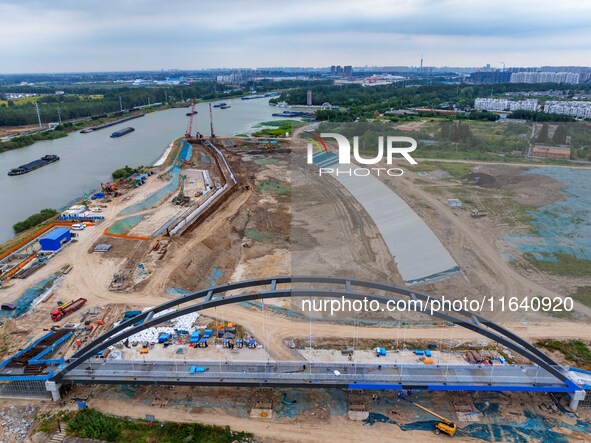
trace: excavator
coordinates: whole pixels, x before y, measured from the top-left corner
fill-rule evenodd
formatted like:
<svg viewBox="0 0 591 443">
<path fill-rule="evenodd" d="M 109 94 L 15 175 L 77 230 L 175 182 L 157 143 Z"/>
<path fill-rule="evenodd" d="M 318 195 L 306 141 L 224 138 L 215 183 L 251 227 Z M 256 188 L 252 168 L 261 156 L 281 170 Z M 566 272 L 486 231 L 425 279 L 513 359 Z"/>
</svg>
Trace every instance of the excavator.
<svg viewBox="0 0 591 443">
<path fill-rule="evenodd" d="M 421 409 L 435 417 L 440 420 L 435 426 L 434 433 L 438 435 L 443 432 L 453 438 L 457 430 L 457 424 L 451 420 L 446 418 L 423 406 L 417 403 L 407 399 L 403 397 L 403 399 L 409 402 L 415 406 Z"/>
</svg>

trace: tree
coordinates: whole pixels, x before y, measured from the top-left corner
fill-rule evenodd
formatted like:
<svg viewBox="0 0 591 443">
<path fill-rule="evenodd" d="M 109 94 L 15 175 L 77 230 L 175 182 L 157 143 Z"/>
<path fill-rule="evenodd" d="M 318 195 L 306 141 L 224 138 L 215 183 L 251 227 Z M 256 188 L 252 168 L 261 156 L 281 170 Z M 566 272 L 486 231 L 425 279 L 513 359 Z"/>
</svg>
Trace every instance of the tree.
<svg viewBox="0 0 591 443">
<path fill-rule="evenodd" d="M 549 136 L 548 132 L 549 128 L 547 123 L 544 123 L 541 128 L 539 133 L 536 139 L 536 141 L 540 143 L 544 143 L 548 140 Z"/>
<path fill-rule="evenodd" d="M 552 139 L 556 144 L 561 145 L 566 144 L 567 134 L 566 126 L 563 124 L 559 124 L 556 129 L 552 138 Z"/>
</svg>

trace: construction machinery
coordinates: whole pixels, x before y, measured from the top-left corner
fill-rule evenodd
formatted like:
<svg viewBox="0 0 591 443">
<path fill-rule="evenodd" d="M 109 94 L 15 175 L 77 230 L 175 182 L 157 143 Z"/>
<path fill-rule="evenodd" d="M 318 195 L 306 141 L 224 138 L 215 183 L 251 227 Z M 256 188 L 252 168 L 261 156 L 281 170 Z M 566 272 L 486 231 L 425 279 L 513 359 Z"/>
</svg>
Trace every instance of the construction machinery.
<svg viewBox="0 0 591 443">
<path fill-rule="evenodd" d="M 214 127 L 213 123 L 213 119 L 212 106 L 210 102 L 209 104 L 210 122 L 211 139 L 215 139 Z"/>
<path fill-rule="evenodd" d="M 177 205 L 181 205 L 186 204 L 190 201 L 190 197 L 186 196 L 184 192 L 184 184 L 186 177 L 186 175 L 182 175 L 181 178 L 181 186 L 179 190 L 179 193 L 172 200 L 173 204 Z"/>
<path fill-rule="evenodd" d="M 192 103 L 191 108 L 191 112 L 187 114 L 189 117 L 189 121 L 185 135 L 187 139 L 191 137 L 194 117 L 196 113 L 195 110 L 196 100 L 193 100 Z"/>
<path fill-rule="evenodd" d="M 88 300 L 84 298 L 81 298 L 59 305 L 57 309 L 53 310 L 50 315 L 53 322 L 58 321 L 71 313 L 76 311 L 82 307 Z"/>
<path fill-rule="evenodd" d="M 444 417 L 429 409 L 417 403 L 402 397 L 405 400 L 435 417 L 440 420 L 435 426 L 434 433 L 438 435 L 443 432 L 451 437 L 453 437 L 457 431 L 457 427 L 456 423 L 449 419 Z"/>
<path fill-rule="evenodd" d="M 486 217 L 487 214 L 479 211 L 478 209 L 472 209 L 470 214 L 472 218 L 479 218 Z"/>
</svg>

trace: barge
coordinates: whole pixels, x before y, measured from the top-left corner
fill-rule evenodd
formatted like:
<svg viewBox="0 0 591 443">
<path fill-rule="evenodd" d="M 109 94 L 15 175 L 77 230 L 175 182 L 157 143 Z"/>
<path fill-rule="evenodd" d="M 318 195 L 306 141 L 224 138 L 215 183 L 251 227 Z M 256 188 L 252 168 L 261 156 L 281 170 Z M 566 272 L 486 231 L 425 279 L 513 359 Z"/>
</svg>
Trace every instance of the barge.
<svg viewBox="0 0 591 443">
<path fill-rule="evenodd" d="M 117 138 L 125 135 L 134 131 L 135 131 L 135 128 L 131 127 L 127 127 L 118 131 L 113 132 L 110 137 L 113 138 Z"/>
<path fill-rule="evenodd" d="M 109 122 L 99 125 L 86 128 L 80 131 L 80 133 L 84 133 L 83 134 L 106 128 L 114 125 L 145 116 L 145 113 L 141 113 L 122 118 Z"/>
<path fill-rule="evenodd" d="M 8 173 L 9 176 L 13 176 L 25 174 L 33 171 L 54 162 L 58 161 L 60 159 L 57 155 L 49 154 L 39 159 L 12 169 Z"/>
</svg>

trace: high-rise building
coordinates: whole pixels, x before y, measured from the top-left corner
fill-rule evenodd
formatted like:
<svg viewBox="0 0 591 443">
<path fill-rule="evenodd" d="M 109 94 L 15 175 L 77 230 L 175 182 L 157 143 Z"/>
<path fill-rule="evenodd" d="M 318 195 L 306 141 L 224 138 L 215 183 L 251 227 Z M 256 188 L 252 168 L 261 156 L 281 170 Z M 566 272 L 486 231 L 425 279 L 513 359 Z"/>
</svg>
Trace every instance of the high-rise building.
<svg viewBox="0 0 591 443">
<path fill-rule="evenodd" d="M 349 77 L 352 76 L 353 70 L 351 65 L 347 65 L 349 66 L 344 66 L 344 75 L 345 77 Z"/>
<path fill-rule="evenodd" d="M 337 64 L 335 74 L 338 75 L 343 75 L 343 70 L 342 66 L 338 65 Z"/>
<path fill-rule="evenodd" d="M 540 72 L 532 71 L 526 72 L 517 72 L 512 74 L 510 79 L 511 83 L 555 83 L 578 84 L 580 80 L 580 74 L 571 72 L 552 72 L 544 71 Z"/>
<path fill-rule="evenodd" d="M 335 74 L 336 76 L 336 66 L 334 65 L 333 64 L 330 68 L 330 74 L 334 76 Z"/>
</svg>

